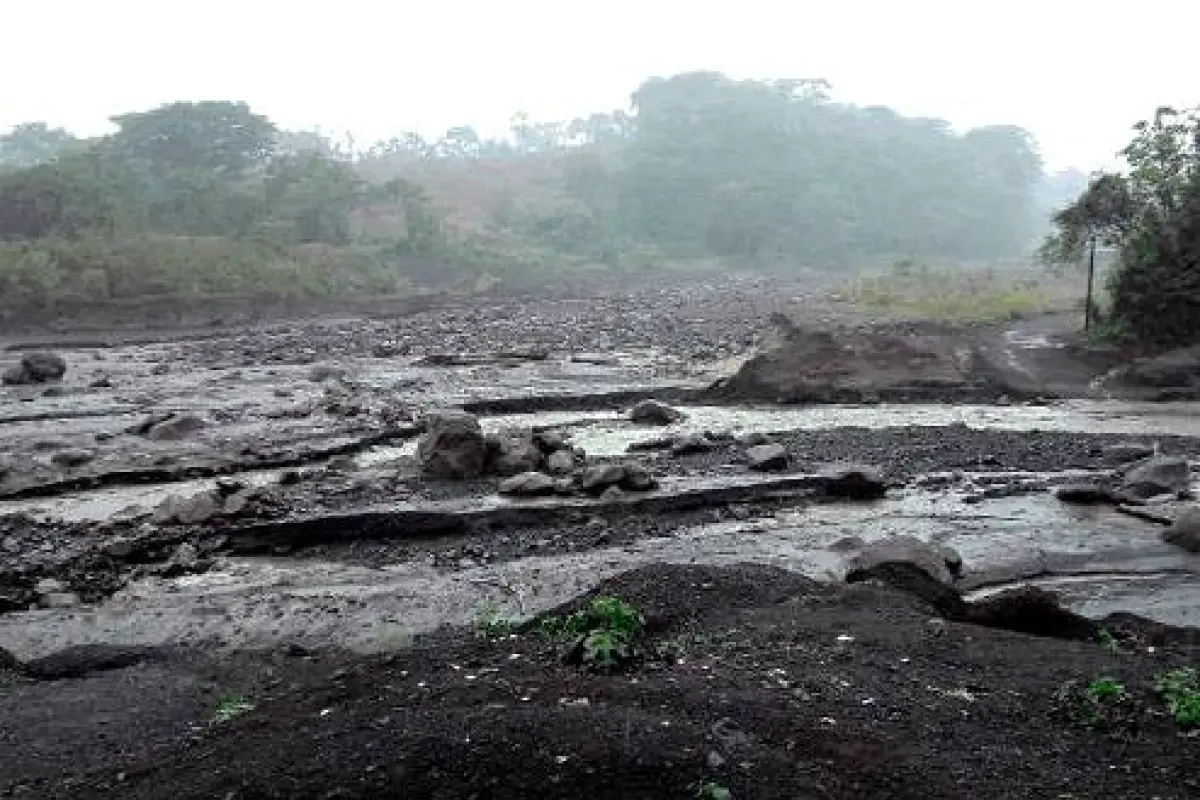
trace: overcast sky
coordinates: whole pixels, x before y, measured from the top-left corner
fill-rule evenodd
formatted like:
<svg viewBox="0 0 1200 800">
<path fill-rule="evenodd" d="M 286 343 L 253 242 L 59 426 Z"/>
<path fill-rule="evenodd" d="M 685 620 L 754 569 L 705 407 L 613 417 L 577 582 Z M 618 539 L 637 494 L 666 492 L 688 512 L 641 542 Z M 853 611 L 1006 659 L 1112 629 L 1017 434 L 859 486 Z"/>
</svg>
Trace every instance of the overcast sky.
<svg viewBox="0 0 1200 800">
<path fill-rule="evenodd" d="M 611 0 L 583 3 L 546 0 L 459 0 L 455 2 L 348 0 L 317 5 L 277 0 L 41 0 L 1 2 L 0 130 L 22 121 L 45 120 L 83 134 L 104 133 L 108 116 L 176 100 L 241 99 L 285 127 L 351 130 L 364 142 L 406 130 L 435 134 L 454 124 L 472 123 L 485 133 L 500 132 L 513 111 L 526 110 L 536 119 L 560 119 L 627 105 L 631 90 L 645 77 L 708 68 L 739 77 L 820 77 L 830 80 L 838 100 L 888 105 L 906 114 L 943 117 L 960 128 L 993 123 L 1018 123 L 1035 133 L 1050 167 L 1104 165 L 1127 138 L 1130 125 L 1162 104 L 1200 104 L 1194 44 L 1200 5 L 1190 0 L 1141 0 L 1133 5 L 1079 0 L 1013 0 L 985 3 L 956 0 L 710 0 Z"/>
</svg>

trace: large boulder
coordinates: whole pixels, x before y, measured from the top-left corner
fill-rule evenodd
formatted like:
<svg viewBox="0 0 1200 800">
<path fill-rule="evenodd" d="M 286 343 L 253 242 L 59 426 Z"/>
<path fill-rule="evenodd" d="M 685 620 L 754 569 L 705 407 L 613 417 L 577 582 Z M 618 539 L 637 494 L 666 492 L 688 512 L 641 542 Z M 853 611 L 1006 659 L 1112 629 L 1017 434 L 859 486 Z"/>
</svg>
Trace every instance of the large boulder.
<svg viewBox="0 0 1200 800">
<path fill-rule="evenodd" d="M 629 419 L 636 424 L 664 426 L 674 424 L 682 420 L 684 415 L 676 409 L 655 400 L 648 399 L 639 402 L 630 410 Z"/>
<path fill-rule="evenodd" d="M 1127 472 L 1121 486 L 1122 493 L 1137 498 L 1147 498 L 1165 494 L 1179 494 L 1189 491 L 1191 478 L 1188 460 L 1184 457 L 1158 455 L 1140 462 Z"/>
<path fill-rule="evenodd" d="M 539 470 L 544 462 L 544 453 L 537 443 L 531 430 L 509 431 L 487 437 L 488 459 L 485 469 L 488 473 L 503 477 L 509 477 Z"/>
<path fill-rule="evenodd" d="M 1178 546 L 1190 552 L 1200 553 L 1200 507 L 1193 506 L 1187 509 L 1164 531 L 1162 537 L 1165 542 Z"/>
<path fill-rule="evenodd" d="M 62 379 L 65 374 L 67 367 L 65 360 L 57 354 L 46 352 L 35 352 L 24 355 L 18 365 L 7 370 L 3 375 L 3 383 L 13 385 L 39 384 Z"/>
<path fill-rule="evenodd" d="M 432 413 L 425 418 L 426 430 L 418 445 L 417 454 L 422 474 L 427 477 L 439 479 L 474 479 L 483 475 L 489 456 L 488 444 L 477 418 L 469 413 L 452 410 Z"/>
</svg>

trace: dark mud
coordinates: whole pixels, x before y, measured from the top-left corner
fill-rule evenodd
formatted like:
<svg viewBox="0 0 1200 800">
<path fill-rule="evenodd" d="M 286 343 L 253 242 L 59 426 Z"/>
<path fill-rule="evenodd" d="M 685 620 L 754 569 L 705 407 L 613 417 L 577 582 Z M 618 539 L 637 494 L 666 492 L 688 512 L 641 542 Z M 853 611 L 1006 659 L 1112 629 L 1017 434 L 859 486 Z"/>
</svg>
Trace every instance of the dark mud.
<svg viewBox="0 0 1200 800">
<path fill-rule="evenodd" d="M 894 590 L 867 585 L 844 588 L 818 584 L 780 570 L 659 567 L 626 574 L 599 588 L 639 607 L 648 620 L 647 659 L 611 676 L 564 664 L 561 650 L 528 631 L 491 642 L 468 631 L 449 631 L 421 639 L 414 648 L 382 657 L 346 657 L 335 653 L 262 655 L 216 663 L 189 653 L 64 684 L 19 679 L 9 685 L 0 722 L 0 762 L 16 765 L 7 777 L 11 797 L 214 798 L 695 797 L 703 785 L 727 788 L 736 798 L 1036 798 L 1078 795 L 1112 798 L 1187 798 L 1200 791 L 1194 769 L 1194 744 L 1164 716 L 1149 686 L 1161 671 L 1200 656 L 1195 641 L 1164 634 L 1151 652 L 1136 638 L 1123 649 L 945 621 L 932 608 Z M 1108 675 L 1126 684 L 1138 709 L 1135 726 L 1115 732 L 1089 730 L 1073 725 L 1055 699 L 1061 686 Z M 215 721 L 221 695 L 236 695 L 249 706 L 236 720 Z M 45 721 L 79 717 L 105 718 L 107 735 Z M 38 724 L 27 715 L 35 697 L 41 710 Z"/>
</svg>

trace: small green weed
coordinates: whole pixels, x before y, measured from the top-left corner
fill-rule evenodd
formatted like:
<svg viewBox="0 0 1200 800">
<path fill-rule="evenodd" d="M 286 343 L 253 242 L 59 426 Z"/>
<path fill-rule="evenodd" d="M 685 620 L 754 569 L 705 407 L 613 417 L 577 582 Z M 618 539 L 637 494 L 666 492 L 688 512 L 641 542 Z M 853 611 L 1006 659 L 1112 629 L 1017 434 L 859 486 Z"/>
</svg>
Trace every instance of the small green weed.
<svg viewBox="0 0 1200 800">
<path fill-rule="evenodd" d="M 1069 681 L 1061 686 L 1055 693 L 1052 705 L 1054 711 L 1073 725 L 1091 730 L 1118 731 L 1136 727 L 1137 710 L 1132 697 L 1124 684 L 1110 677 L 1101 677 L 1084 684 L 1074 681 Z"/>
<path fill-rule="evenodd" d="M 1190 666 L 1171 670 L 1161 675 L 1155 683 L 1155 689 L 1166 704 L 1168 712 L 1180 727 L 1193 727 L 1200 726 L 1200 672 Z"/>
<path fill-rule="evenodd" d="M 1119 652 L 1121 649 L 1121 642 L 1108 628 L 1100 628 L 1096 635 L 1097 642 L 1111 652 Z"/>
<path fill-rule="evenodd" d="M 732 794 L 728 788 L 716 782 L 709 781 L 704 783 L 699 786 L 696 792 L 696 796 L 697 800 L 732 800 Z"/>
<path fill-rule="evenodd" d="M 543 638 L 562 643 L 572 642 L 567 659 L 601 671 L 612 671 L 633 661 L 640 652 L 634 641 L 646 624 L 643 615 L 635 608 L 617 597 L 600 596 L 593 599 L 584 607 L 566 617 L 548 616 L 539 620 L 534 629 Z"/>
<path fill-rule="evenodd" d="M 514 632 L 514 625 L 510 620 L 501 616 L 497 607 L 489 605 L 481 609 L 476 616 L 473 627 L 475 634 L 478 638 L 494 641 L 506 638 Z"/>
<path fill-rule="evenodd" d="M 226 723 L 254 710 L 255 705 L 243 697 L 238 695 L 224 695 L 218 699 L 217 706 L 214 714 L 213 721 L 218 724 Z"/>
</svg>

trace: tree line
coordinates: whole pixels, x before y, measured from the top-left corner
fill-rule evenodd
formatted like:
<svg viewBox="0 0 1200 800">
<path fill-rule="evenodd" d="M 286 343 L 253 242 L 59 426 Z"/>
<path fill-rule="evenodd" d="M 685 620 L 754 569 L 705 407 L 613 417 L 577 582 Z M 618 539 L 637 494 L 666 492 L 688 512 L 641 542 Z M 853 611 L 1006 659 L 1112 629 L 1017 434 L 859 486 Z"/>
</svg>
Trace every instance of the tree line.
<svg viewBox="0 0 1200 800">
<path fill-rule="evenodd" d="M 549 268 L 567 256 L 619 265 L 632 253 L 650 251 L 663 258 L 715 257 L 835 266 L 876 258 L 997 259 L 1023 254 L 1041 233 L 1043 169 L 1032 136 L 1016 126 L 993 126 L 957 133 L 943 120 L 906 117 L 887 108 L 834 103 L 824 82 L 805 80 L 736 80 L 709 71 L 646 80 L 632 95 L 630 107 L 563 122 L 538 122 L 518 113 L 506 137 L 482 138 L 472 126 L 456 126 L 433 140 L 408 132 L 367 146 L 315 132 L 285 131 L 241 102 L 174 103 L 112 118 L 114 133 L 85 141 L 43 123 L 27 123 L 0 137 L 0 239 L 25 241 L 94 239 L 119 240 L 149 236 L 211 237 L 294 246 L 373 247 L 390 256 L 479 261 L 498 240 L 541 255 Z M 442 175 L 462 176 L 459 198 L 488 191 L 471 180 L 488 172 L 509 176 L 504 195 L 470 225 L 463 225 L 457 196 L 434 192 Z"/>
</svg>

